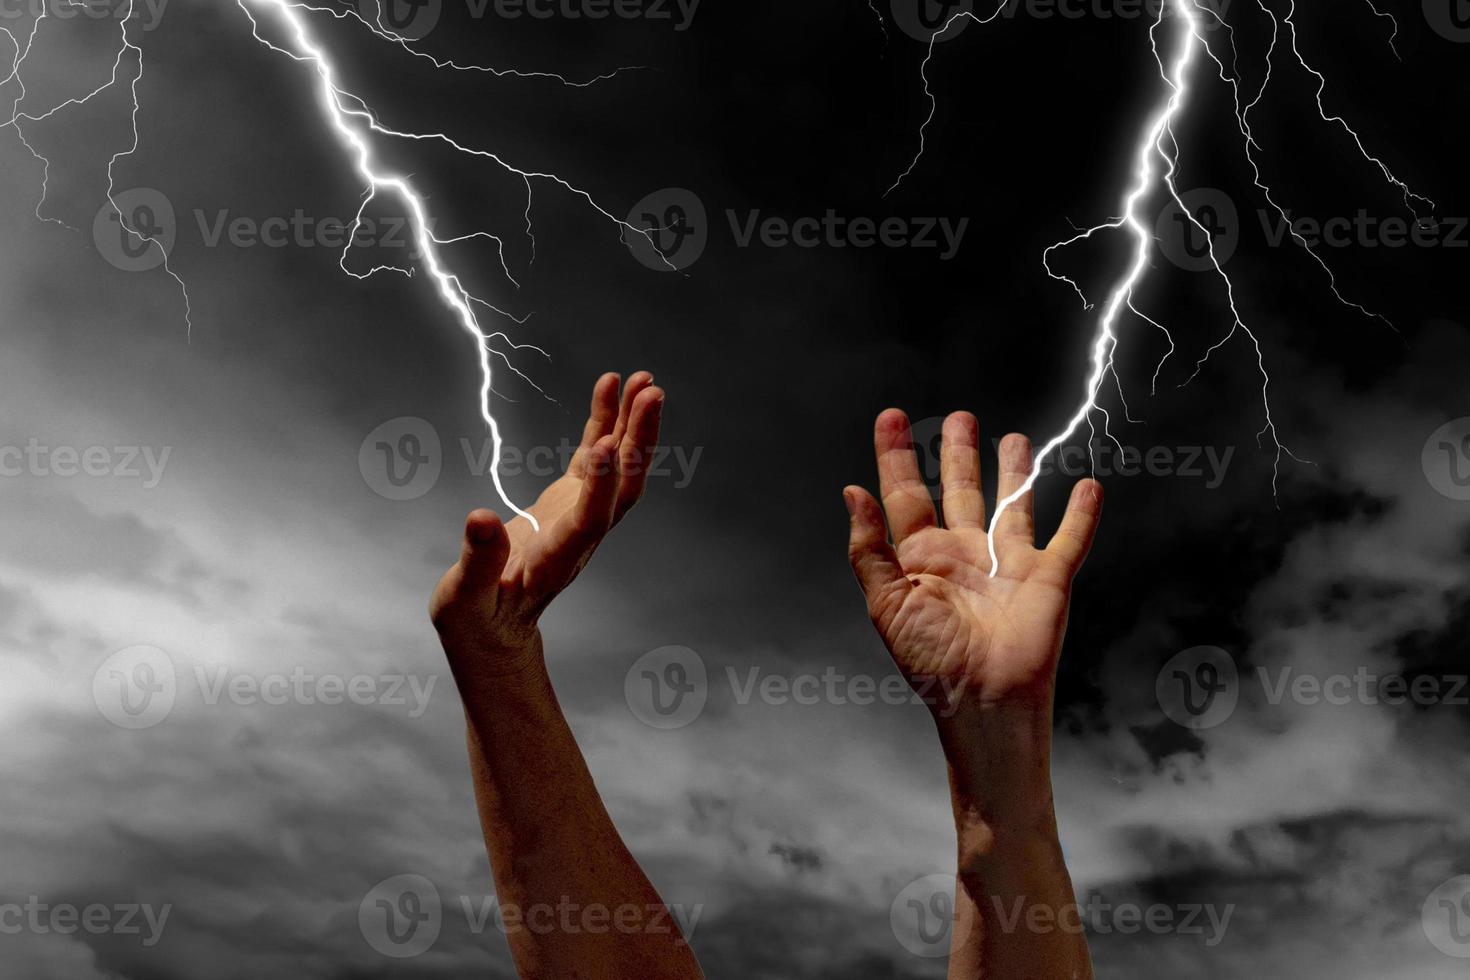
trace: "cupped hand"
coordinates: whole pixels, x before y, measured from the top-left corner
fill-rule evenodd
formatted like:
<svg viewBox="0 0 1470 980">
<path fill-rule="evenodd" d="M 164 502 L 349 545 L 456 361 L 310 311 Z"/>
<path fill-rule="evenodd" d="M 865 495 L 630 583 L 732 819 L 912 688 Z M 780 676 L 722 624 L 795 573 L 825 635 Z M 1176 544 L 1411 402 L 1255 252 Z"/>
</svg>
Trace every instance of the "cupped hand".
<svg viewBox="0 0 1470 980">
<path fill-rule="evenodd" d="M 529 509 L 541 529 L 519 515 L 506 526 L 492 510 L 479 509 L 467 517 L 460 560 L 440 579 L 429 605 L 432 619 L 450 655 L 473 655 L 477 671 L 492 673 L 516 671 L 540 650 L 537 621 L 550 602 L 577 577 L 610 529 L 623 518 L 643 494 L 658 438 L 664 394 L 647 371 L 631 375 L 619 398 L 620 377 L 612 373 L 602 376 L 594 386 L 590 412 L 581 441 L 565 474 L 549 486 Z"/>
<path fill-rule="evenodd" d="M 892 408 L 879 416 L 874 427 L 882 506 L 864 489 L 849 486 L 844 492 L 851 519 L 849 557 L 866 598 L 869 614 L 900 670 L 922 695 L 940 691 L 973 704 L 1029 703 L 1049 709 L 1073 580 L 1091 545 L 1100 516 L 1103 491 L 1095 480 L 1083 480 L 1075 487 L 1060 529 L 1045 548 L 1034 547 L 1033 496 L 1027 491 L 1003 511 L 994 532 L 1000 570 L 993 577 L 982 489 L 977 420 L 968 413 L 954 413 L 944 421 L 941 450 L 942 528 L 915 456 L 908 418 Z M 1033 465 L 1030 442 L 1014 433 L 1001 441 L 998 498 L 1005 499 L 1021 488 Z M 931 710 L 955 706 L 930 702 Z"/>
</svg>

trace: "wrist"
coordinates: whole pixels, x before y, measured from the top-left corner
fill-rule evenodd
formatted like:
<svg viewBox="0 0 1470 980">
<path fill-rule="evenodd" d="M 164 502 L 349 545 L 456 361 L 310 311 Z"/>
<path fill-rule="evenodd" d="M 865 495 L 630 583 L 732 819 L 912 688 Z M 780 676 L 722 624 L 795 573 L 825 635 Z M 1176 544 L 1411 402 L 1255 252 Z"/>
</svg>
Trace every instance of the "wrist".
<svg viewBox="0 0 1470 980">
<path fill-rule="evenodd" d="M 539 630 L 533 630 L 527 635 L 511 640 L 491 635 L 483 635 L 468 639 L 444 639 L 443 645 L 453 676 L 463 698 L 467 700 L 508 695 L 525 696 L 549 689 L 549 676 L 546 669 L 542 639 Z"/>
<path fill-rule="evenodd" d="M 1013 845 L 1030 845 L 1056 838 L 1055 812 L 1050 769 L 1052 711 L 1049 696 L 1033 702 L 962 702 L 953 713 L 935 718 L 949 770 L 952 801 L 963 853 L 978 858 Z"/>
</svg>

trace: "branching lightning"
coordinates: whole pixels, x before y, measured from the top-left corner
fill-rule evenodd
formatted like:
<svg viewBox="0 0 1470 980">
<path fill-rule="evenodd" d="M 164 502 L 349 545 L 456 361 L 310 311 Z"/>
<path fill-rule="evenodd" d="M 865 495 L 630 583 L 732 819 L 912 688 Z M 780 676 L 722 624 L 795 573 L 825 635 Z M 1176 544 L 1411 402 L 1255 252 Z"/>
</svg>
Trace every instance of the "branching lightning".
<svg viewBox="0 0 1470 980">
<path fill-rule="evenodd" d="M 1339 303 L 1391 326 L 1384 316 L 1342 296 L 1335 273 L 1319 253 L 1296 229 L 1272 188 L 1264 180 L 1258 154 L 1262 150 L 1249 121 L 1272 85 L 1282 34 L 1294 63 L 1316 81 L 1312 97 L 1320 120 L 1347 133 L 1364 160 L 1377 168 L 1386 182 L 1400 191 L 1407 209 L 1423 222 L 1422 206 L 1432 213 L 1435 202 L 1412 190 L 1384 161 L 1370 152 L 1353 126 L 1325 106 L 1326 77 L 1306 60 L 1300 49 L 1295 20 L 1296 0 L 1285 0 L 1286 12 L 1278 16 L 1266 0 L 1257 0 L 1271 27 L 1263 81 L 1248 102 L 1236 69 L 1235 29 L 1203 0 L 1164 0 L 1149 30 L 1150 45 L 1166 90 L 1161 102 L 1150 110 L 1133 155 L 1132 180 L 1122 202 L 1120 216 L 1083 229 L 1043 250 L 1042 263 L 1048 276 L 1071 287 L 1087 311 L 1095 308 L 1077 281 L 1052 269 L 1052 253 L 1107 232 L 1124 232 L 1131 242 L 1132 261 L 1112 287 L 1098 317 L 1081 402 L 1062 430 L 1037 450 L 1030 473 L 1019 488 L 999 501 L 991 522 L 992 533 L 1004 512 L 1034 488 L 1046 459 L 1087 424 L 1095 440 L 1094 415 L 1102 416 L 1104 435 L 1118 443 L 1109 430 L 1110 414 L 1101 402 L 1102 388 L 1110 377 L 1116 382 L 1121 404 L 1130 415 L 1114 360 L 1119 343 L 1119 322 L 1125 310 L 1165 335 L 1170 346 L 1155 369 L 1152 382 L 1155 391 L 1162 368 L 1178 347 L 1169 329 L 1137 308 L 1135 294 L 1151 267 L 1155 242 L 1142 210 L 1152 195 L 1164 195 L 1205 240 L 1209 265 L 1221 284 L 1230 314 L 1230 329 L 1203 353 L 1185 386 L 1196 377 L 1213 354 L 1238 336 L 1244 336 L 1253 348 L 1260 377 L 1264 423 L 1256 438 L 1269 438 L 1274 449 L 1272 492 L 1276 492 L 1283 456 L 1305 463 L 1280 440 L 1271 409 L 1271 378 L 1259 338 L 1246 323 L 1237 304 L 1235 285 L 1215 253 L 1214 237 L 1185 202 L 1176 184 L 1180 152 L 1174 129 L 1184 119 L 1193 82 L 1204 55 L 1215 63 L 1221 80 L 1231 87 L 1235 115 L 1254 184 L 1298 244 L 1326 274 L 1328 287 Z M 891 193 L 911 176 L 925 154 L 928 128 L 938 110 L 928 73 L 938 40 L 964 18 L 984 26 L 1003 15 L 1011 0 L 1001 0 L 992 13 L 983 17 L 967 10 L 955 14 L 931 36 L 920 73 L 930 109 L 919 129 L 917 153 L 886 193 Z M 1229 39 L 1230 61 L 1210 46 L 1206 30 L 1212 21 Z M 1177 22 L 1171 60 L 1161 53 L 1159 36 L 1169 18 Z M 1397 21 L 1366 0 L 1370 13 L 1391 23 L 1390 47 L 1397 58 Z M 1000 572 L 994 532 L 989 536 L 992 577 Z"/>
<path fill-rule="evenodd" d="M 311 71 L 313 93 L 324 122 L 339 141 L 364 189 L 338 265 L 350 276 L 362 280 L 381 272 L 396 272 L 412 278 L 415 270 L 385 264 L 356 272 L 347 264 L 369 205 L 380 196 L 392 199 L 404 207 L 416 248 L 415 258 L 432 282 L 441 305 L 474 340 L 481 375 L 480 414 L 490 434 L 493 453 L 489 470 L 497 495 L 513 511 L 539 530 L 536 518 L 510 500 L 501 480 L 502 435 L 492 410 L 494 365 L 497 361 L 540 391 L 511 361 L 508 353 L 530 350 L 545 354 L 538 346 L 514 343 L 504 332 L 483 328 L 477 307 L 522 325 L 526 321 L 471 293 L 445 257 L 443 249 L 474 240 L 494 241 L 501 271 L 512 287 L 519 284 L 505 257 L 504 239 L 483 229 L 449 237 L 436 236 L 424 197 L 409 177 L 384 165 L 373 146 L 377 138 L 430 143 L 491 164 L 521 179 L 525 187 L 524 231 L 534 264 L 536 243 L 532 225 L 533 187 L 536 182 L 550 183 L 580 199 L 624 234 L 641 235 L 668 262 L 651 233 L 614 216 L 586 192 L 554 173 L 519 168 L 492 151 L 465 146 L 448 134 L 391 127 L 360 97 L 342 86 L 335 61 L 316 37 L 309 19 L 313 14 L 354 21 L 382 40 L 444 71 L 484 73 L 499 78 L 547 80 L 578 89 L 639 68 L 623 67 L 579 82 L 559 74 L 497 68 L 436 58 L 414 47 L 411 40 L 354 11 L 289 0 L 235 0 L 256 42 Z M 15 83 L 18 90 L 9 118 L 0 128 L 13 128 L 28 151 L 42 166 L 42 186 L 36 217 L 59 222 L 43 216 L 51 163 L 27 142 L 22 124 L 42 122 L 69 108 L 83 105 L 111 90 L 125 87 L 130 99 L 131 143 L 108 159 L 106 197 L 122 228 L 138 243 L 159 251 L 163 269 L 180 287 L 186 326 L 192 330 L 192 306 L 185 280 L 174 271 L 164 244 L 130 222 L 116 200 L 115 167 L 139 150 L 139 86 L 144 70 L 143 50 L 129 34 L 137 0 L 127 0 L 119 16 L 119 43 L 109 79 L 82 98 L 69 99 L 39 113 L 20 111 L 27 94 L 21 72 L 49 11 L 42 9 L 24 40 L 0 26 L 15 50 L 11 69 L 0 85 Z M 276 41 L 262 34 L 262 20 L 270 21 Z M 57 0 L 68 6 L 81 7 L 83 0 Z"/>
</svg>

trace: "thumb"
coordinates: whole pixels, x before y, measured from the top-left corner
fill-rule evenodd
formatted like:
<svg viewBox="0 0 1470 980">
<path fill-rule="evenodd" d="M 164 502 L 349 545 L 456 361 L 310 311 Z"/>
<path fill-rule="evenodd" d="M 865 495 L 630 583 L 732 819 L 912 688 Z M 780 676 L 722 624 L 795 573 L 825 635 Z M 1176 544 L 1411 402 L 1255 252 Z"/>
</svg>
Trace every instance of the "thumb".
<svg viewBox="0 0 1470 980">
<path fill-rule="evenodd" d="M 498 515 L 488 509 L 478 509 L 467 516 L 460 563 L 465 582 L 471 586 L 493 588 L 497 586 L 510 552 L 510 541 L 505 528 Z"/>
</svg>

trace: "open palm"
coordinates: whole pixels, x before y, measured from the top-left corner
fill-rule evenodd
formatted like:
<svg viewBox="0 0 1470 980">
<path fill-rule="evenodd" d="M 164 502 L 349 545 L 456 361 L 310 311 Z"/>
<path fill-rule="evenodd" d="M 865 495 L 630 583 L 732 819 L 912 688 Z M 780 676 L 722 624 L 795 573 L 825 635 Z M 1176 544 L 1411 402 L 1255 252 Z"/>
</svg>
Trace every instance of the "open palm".
<svg viewBox="0 0 1470 980">
<path fill-rule="evenodd" d="M 993 576 L 978 448 L 978 423 L 969 413 L 955 413 L 945 420 L 941 453 L 943 528 L 939 525 L 931 495 L 920 474 L 906 415 L 892 409 L 879 415 L 874 429 L 882 505 L 864 489 L 848 486 L 845 496 L 851 517 L 850 558 L 866 598 L 870 616 L 899 668 L 916 688 L 926 688 L 932 679 L 983 703 L 1049 698 L 1066 623 L 1071 582 L 1089 549 L 1100 515 L 1101 487 L 1085 479 L 1075 489 L 1060 529 L 1045 550 L 1034 547 L 1032 493 L 1022 494 L 1004 510 L 994 530 L 999 569 Z M 1001 500 L 1020 490 L 1031 469 L 1031 446 L 1024 436 L 1010 435 L 1001 444 L 998 490 Z"/>
<path fill-rule="evenodd" d="M 503 654 L 513 661 L 535 643 L 537 620 L 548 604 L 578 576 L 613 525 L 642 497 L 658 436 L 664 395 L 646 371 L 631 375 L 619 398 L 620 378 L 606 373 L 594 386 L 590 414 L 579 446 L 565 474 L 549 486 L 529 509 L 540 529 L 521 516 L 504 526 L 494 512 L 481 509 L 468 515 L 460 560 L 443 575 L 431 599 L 431 615 L 441 634 L 457 649 Z"/>
</svg>

